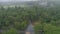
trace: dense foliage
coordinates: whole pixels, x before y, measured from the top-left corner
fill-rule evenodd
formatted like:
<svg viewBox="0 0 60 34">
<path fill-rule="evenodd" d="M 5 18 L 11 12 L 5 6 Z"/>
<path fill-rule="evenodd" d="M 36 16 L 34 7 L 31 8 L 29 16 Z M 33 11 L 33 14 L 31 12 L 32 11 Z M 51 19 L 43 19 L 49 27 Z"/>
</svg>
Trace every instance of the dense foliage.
<svg viewBox="0 0 60 34">
<path fill-rule="evenodd" d="M 41 33 L 50 34 L 60 34 L 60 8 L 58 7 L 43 7 L 39 6 L 27 7 L 22 8 L 24 7 L 18 7 L 14 6 L 16 7 L 10 7 L 6 8 L 2 7 L 0 9 L 0 29 L 4 30 L 8 30 L 6 29 L 10 30 L 10 31 L 6 33 L 6 34 L 11 32 L 10 28 L 14 28 L 13 31 L 14 29 L 19 30 L 25 30 L 27 26 L 28 26 L 30 22 L 32 23 L 37 22 L 39 24 L 34 25 L 35 27 L 34 26 L 36 34 L 40 34 L 40 32 L 38 31 L 42 30 L 43 32 Z M 15 32 L 16 33 L 14 30 L 13 33 Z"/>
<path fill-rule="evenodd" d="M 28 23 L 28 19 L 25 18 L 29 15 L 25 13 L 27 12 L 24 11 L 27 11 L 23 8 L 19 7 L 11 8 L 12 7 L 5 8 L 1 7 L 0 10 L 0 29 L 8 29 L 12 27 L 13 28 L 15 28 L 19 30 L 23 30 L 27 27 Z"/>
<path fill-rule="evenodd" d="M 18 34 L 16 30 L 12 28 L 8 31 L 6 31 L 1 34 Z"/>
<path fill-rule="evenodd" d="M 35 30 L 36 34 L 60 34 L 60 11 L 59 7 L 52 7 L 54 8 L 51 7 L 49 8 L 48 8 L 42 12 L 41 16 L 40 17 L 40 21 L 36 23 L 39 23 L 35 25 Z"/>
</svg>

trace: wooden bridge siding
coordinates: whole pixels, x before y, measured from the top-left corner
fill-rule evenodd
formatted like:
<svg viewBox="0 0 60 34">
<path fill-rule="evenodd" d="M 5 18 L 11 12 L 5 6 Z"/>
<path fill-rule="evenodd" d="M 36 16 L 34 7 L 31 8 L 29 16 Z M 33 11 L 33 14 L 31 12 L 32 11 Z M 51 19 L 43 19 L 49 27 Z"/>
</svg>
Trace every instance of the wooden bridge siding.
<svg viewBox="0 0 60 34">
<path fill-rule="evenodd" d="M 30 34 L 30 32 L 26 32 L 26 34 Z"/>
<path fill-rule="evenodd" d="M 24 34 L 34 34 L 34 32 L 27 32 Z"/>
</svg>

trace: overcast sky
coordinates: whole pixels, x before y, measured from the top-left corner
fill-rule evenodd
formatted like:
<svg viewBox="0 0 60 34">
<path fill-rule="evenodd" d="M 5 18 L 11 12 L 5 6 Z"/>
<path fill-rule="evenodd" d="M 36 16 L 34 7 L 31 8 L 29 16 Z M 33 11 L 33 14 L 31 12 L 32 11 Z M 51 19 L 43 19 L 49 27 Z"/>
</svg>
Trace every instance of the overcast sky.
<svg viewBox="0 0 60 34">
<path fill-rule="evenodd" d="M 0 0 L 0 2 L 4 2 L 13 1 L 37 1 L 35 0 Z"/>
<path fill-rule="evenodd" d="M 15 1 L 38 1 L 36 0 L 0 0 L 0 2 L 4 2 Z M 60 0 L 48 0 L 51 1 L 60 1 Z M 44 1 L 48 1 L 46 0 L 41 0 Z"/>
</svg>

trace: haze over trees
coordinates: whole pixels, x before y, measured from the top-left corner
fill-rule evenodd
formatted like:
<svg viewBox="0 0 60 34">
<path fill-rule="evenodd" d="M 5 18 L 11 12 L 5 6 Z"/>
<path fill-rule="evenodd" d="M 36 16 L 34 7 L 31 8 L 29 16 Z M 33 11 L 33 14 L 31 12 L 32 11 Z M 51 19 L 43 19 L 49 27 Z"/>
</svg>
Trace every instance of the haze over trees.
<svg viewBox="0 0 60 34">
<path fill-rule="evenodd" d="M 33 23 L 34 27 L 34 30 L 35 34 L 60 34 L 60 6 L 56 4 L 56 3 L 52 1 L 52 3 L 49 1 L 46 6 L 44 4 L 44 6 L 39 4 L 39 2 L 34 3 L 36 2 L 34 1 L 35 2 L 31 1 L 33 2 L 24 2 L 23 5 L 26 4 L 27 7 L 20 7 L 19 5 L 19 7 L 15 5 L 14 7 L 9 7 L 9 6 L 6 8 L 3 7 L 5 6 L 0 6 L 0 33 L 3 34 L 19 34 L 22 32 L 19 33 L 19 31 L 24 31 L 28 28 L 27 27 L 30 23 L 30 21 L 32 25 Z M 31 5 L 33 6 L 28 6 Z M 1 31 L 2 29 L 2 33 Z M 14 2 L 13 3 L 14 5 Z M 38 3 L 38 4 L 37 5 L 37 3 Z"/>
<path fill-rule="evenodd" d="M 15 8 L 12 7 L 9 7 L 6 9 L 3 7 L 0 8 L 0 29 L 2 29 L 2 30 L 10 30 L 11 31 L 10 29 L 12 28 L 14 28 L 14 29 L 22 31 L 21 30 L 25 30 L 31 20 L 31 23 L 34 23 L 37 22 L 38 24 L 34 25 L 35 26 L 35 29 L 37 32 L 35 33 L 40 32 L 38 30 L 42 30 L 42 29 L 40 29 L 43 26 L 43 30 L 45 33 L 48 33 L 48 32 L 52 34 L 55 34 L 56 33 L 60 34 L 59 31 L 60 30 L 60 23 L 59 20 L 60 20 L 60 10 L 59 10 L 59 7 L 54 7 L 52 8 L 52 7 L 48 8 L 48 11 L 47 8 L 44 7 L 41 7 L 41 6 L 35 6 L 30 8 L 30 7 L 25 7 L 25 8 L 22 8 L 22 7 L 17 7 L 15 6 Z M 55 30 L 57 31 L 55 32 Z M 46 32 L 45 31 L 46 31 Z M 50 31 L 50 32 L 49 31 Z M 51 32 L 52 31 L 52 32 Z"/>
</svg>

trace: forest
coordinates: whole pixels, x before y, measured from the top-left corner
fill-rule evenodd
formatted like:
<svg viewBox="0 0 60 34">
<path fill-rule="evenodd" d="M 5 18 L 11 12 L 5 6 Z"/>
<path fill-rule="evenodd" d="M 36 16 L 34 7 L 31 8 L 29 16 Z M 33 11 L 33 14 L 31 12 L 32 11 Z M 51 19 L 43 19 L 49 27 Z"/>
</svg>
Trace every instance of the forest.
<svg viewBox="0 0 60 34">
<path fill-rule="evenodd" d="M 40 6 L 26 7 L 18 7 L 14 6 L 16 7 L 11 7 L 5 8 L 2 6 L 1 5 L 0 10 L 0 34 L 21 34 L 17 31 L 25 31 L 30 22 L 34 25 L 34 30 L 35 34 L 60 34 L 60 7 L 44 7 Z M 2 29 L 4 31 L 1 32 Z"/>
</svg>

